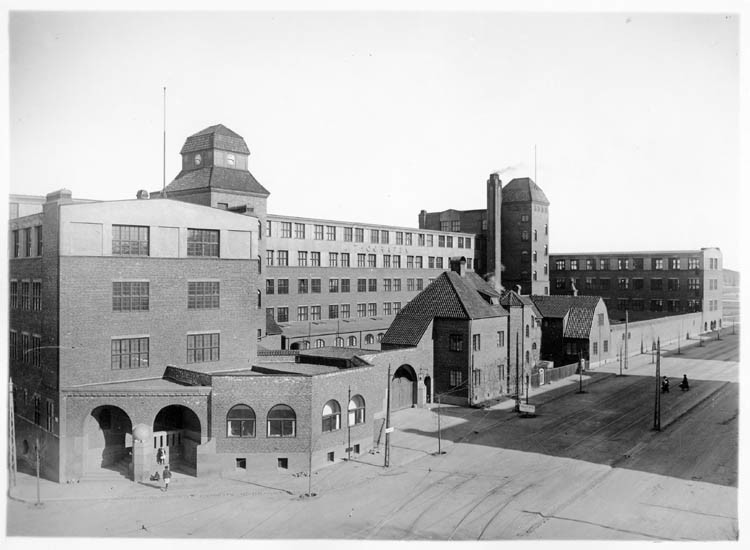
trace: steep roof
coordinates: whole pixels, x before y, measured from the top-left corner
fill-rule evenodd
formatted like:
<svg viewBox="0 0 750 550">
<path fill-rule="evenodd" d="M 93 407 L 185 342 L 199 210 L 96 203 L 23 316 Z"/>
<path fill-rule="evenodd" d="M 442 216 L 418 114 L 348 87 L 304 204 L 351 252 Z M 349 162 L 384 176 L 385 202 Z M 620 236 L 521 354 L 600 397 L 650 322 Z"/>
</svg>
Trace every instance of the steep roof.
<svg viewBox="0 0 750 550">
<path fill-rule="evenodd" d="M 567 322 L 564 327 L 563 336 L 567 338 L 578 338 L 587 339 L 590 335 L 594 314 L 594 308 L 584 307 L 574 307 L 570 309 Z"/>
<path fill-rule="evenodd" d="M 565 319 L 563 336 L 569 338 L 589 338 L 596 308 L 601 300 L 600 296 L 577 296 L 565 295 L 539 296 L 535 295 L 530 297 L 544 317 Z"/>
<path fill-rule="evenodd" d="M 516 178 L 510 181 L 507 185 L 502 188 L 502 199 L 503 203 L 510 202 L 523 202 L 534 201 L 549 205 L 549 201 L 542 190 L 531 178 L 526 177 L 524 178 Z"/>
<path fill-rule="evenodd" d="M 417 345 L 430 324 L 435 318 L 473 319 L 508 316 L 508 313 L 501 306 L 490 304 L 483 299 L 479 292 L 494 296 L 500 296 L 494 289 L 473 272 L 467 272 L 462 276 L 452 271 L 445 271 L 438 277 L 402 309 L 396 317 L 381 341 L 386 344 L 407 345 Z"/>
<path fill-rule="evenodd" d="M 217 124 L 206 128 L 188 137 L 180 152 L 182 154 L 214 148 L 238 153 L 249 154 L 250 152 L 243 137 L 221 124 Z"/>
<path fill-rule="evenodd" d="M 272 314 L 270 312 L 266 314 L 266 335 L 272 336 L 273 335 L 279 335 L 283 333 L 282 329 L 276 322 Z"/>
<path fill-rule="evenodd" d="M 173 181 L 166 186 L 166 193 L 211 188 L 231 191 L 248 192 L 267 196 L 271 195 L 254 177 L 249 171 L 215 166 L 210 166 L 199 169 L 181 171 Z"/>
</svg>

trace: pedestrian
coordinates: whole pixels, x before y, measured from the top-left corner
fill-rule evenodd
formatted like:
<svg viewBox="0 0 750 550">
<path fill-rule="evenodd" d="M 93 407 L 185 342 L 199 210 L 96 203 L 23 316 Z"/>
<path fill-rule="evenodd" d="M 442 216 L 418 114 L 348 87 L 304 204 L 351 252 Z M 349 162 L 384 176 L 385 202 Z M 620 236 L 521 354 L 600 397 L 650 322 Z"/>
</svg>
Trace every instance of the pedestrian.
<svg viewBox="0 0 750 550">
<path fill-rule="evenodd" d="M 162 474 L 162 478 L 164 483 L 163 491 L 167 491 L 168 489 L 171 478 L 171 473 L 169 469 L 169 465 L 165 465 L 165 467 Z"/>
<path fill-rule="evenodd" d="M 689 391 L 689 383 L 686 374 L 683 374 L 683 379 L 679 386 L 680 387 L 682 391 Z"/>
<path fill-rule="evenodd" d="M 164 450 L 162 446 L 158 448 L 156 458 L 157 456 L 157 464 L 159 465 L 163 465 L 164 463 Z"/>
<path fill-rule="evenodd" d="M 662 380 L 661 389 L 662 389 L 662 393 L 668 393 L 669 391 L 669 379 L 665 375 Z"/>
</svg>

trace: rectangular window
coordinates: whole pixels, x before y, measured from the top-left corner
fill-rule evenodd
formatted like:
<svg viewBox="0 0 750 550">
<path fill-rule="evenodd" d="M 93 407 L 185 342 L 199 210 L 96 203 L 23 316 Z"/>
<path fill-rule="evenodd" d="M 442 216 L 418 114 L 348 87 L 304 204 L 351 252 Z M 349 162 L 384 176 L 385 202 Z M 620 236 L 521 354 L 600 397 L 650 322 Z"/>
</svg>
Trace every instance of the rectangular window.
<svg viewBox="0 0 750 550">
<path fill-rule="evenodd" d="M 12 231 L 13 245 L 13 257 L 16 258 L 20 257 L 20 233 L 17 229 Z"/>
<path fill-rule="evenodd" d="M 384 254 L 383 257 L 383 268 L 390 268 L 391 266 L 391 256 L 387 254 Z"/>
<path fill-rule="evenodd" d="M 643 299 L 640 299 L 636 298 L 631 301 L 631 310 L 634 311 L 643 311 L 644 307 L 644 304 Z"/>
<path fill-rule="evenodd" d="M 609 290 L 610 288 L 610 279 L 608 278 L 601 278 L 603 279 L 599 279 L 599 285 L 601 290 Z"/>
<path fill-rule="evenodd" d="M 689 278 L 687 284 L 688 290 L 700 290 L 701 286 L 700 283 L 700 279 L 696 278 Z"/>
<path fill-rule="evenodd" d="M 504 331 L 498 331 L 497 334 L 497 347 L 504 347 L 505 345 L 505 335 Z"/>
<path fill-rule="evenodd" d="M 346 293 L 350 292 L 350 279 L 346 278 L 347 279 L 341 279 L 341 291 L 342 293 Z"/>
<path fill-rule="evenodd" d="M 422 291 L 424 287 L 424 282 L 422 278 L 417 278 L 416 281 L 416 290 L 418 291 Z"/>
<path fill-rule="evenodd" d="M 439 235 L 438 238 L 438 247 L 445 247 L 445 236 L 443 235 Z"/>
<path fill-rule="evenodd" d="M 392 258 L 392 267 L 396 269 L 400 269 L 401 267 L 401 256 L 399 255 L 393 255 Z"/>
<path fill-rule="evenodd" d="M 34 407 L 34 424 L 41 426 L 41 399 L 38 395 L 34 395 L 33 399 Z"/>
<path fill-rule="evenodd" d="M 112 255 L 149 256 L 149 227 L 145 226 L 112 225 Z"/>
<path fill-rule="evenodd" d="M 24 331 L 21 336 L 21 359 L 23 364 L 31 364 L 31 351 L 30 334 Z"/>
<path fill-rule="evenodd" d="M 274 264 L 274 250 L 267 250 L 266 253 L 266 265 L 269 266 L 273 266 Z"/>
<path fill-rule="evenodd" d="M 291 238 L 292 234 L 292 223 L 290 222 L 280 222 L 281 229 L 280 232 L 280 237 L 283 238 Z"/>
<path fill-rule="evenodd" d="M 317 240 L 323 240 L 324 229 L 323 225 L 318 224 L 314 224 L 314 239 Z"/>
<path fill-rule="evenodd" d="M 366 254 L 362 253 L 358 253 L 357 256 L 357 267 L 362 268 L 366 267 Z"/>
<path fill-rule="evenodd" d="M 275 319 L 275 312 L 274 308 L 270 307 L 271 308 L 266 308 L 266 316 Z"/>
<path fill-rule="evenodd" d="M 304 267 L 308 265 L 308 252 L 306 251 L 298 251 L 298 266 L 300 266 Z"/>
<path fill-rule="evenodd" d="M 570 262 L 570 270 L 578 270 L 579 268 L 579 260 L 575 259 L 571 259 Z"/>
<path fill-rule="evenodd" d="M 596 270 L 596 264 L 594 259 L 587 259 L 585 260 L 586 266 L 586 270 Z"/>
<path fill-rule="evenodd" d="M 31 308 L 30 295 L 30 290 L 31 284 L 27 281 L 23 281 L 21 284 L 21 309 L 25 310 L 29 310 Z"/>
<path fill-rule="evenodd" d="M 377 314 L 377 304 L 375 303 L 368 303 L 368 316 L 376 316 Z"/>
<path fill-rule="evenodd" d="M 339 291 L 339 280 L 337 279 L 329 279 L 329 292 L 332 293 L 338 293 Z"/>
<path fill-rule="evenodd" d="M 336 227 L 334 226 L 326 226 L 326 240 L 331 241 L 335 241 L 336 239 Z"/>
<path fill-rule="evenodd" d="M 407 255 L 407 269 L 414 269 L 414 256 L 410 255 Z"/>
<path fill-rule="evenodd" d="M 285 323 L 289 321 L 289 318 L 288 307 L 278 307 L 277 310 L 277 316 L 276 321 L 280 323 Z"/>
<path fill-rule="evenodd" d="M 602 313 L 601 313 L 597 315 L 598 321 L 598 326 L 604 326 L 605 315 Z"/>
<path fill-rule="evenodd" d="M 279 279 L 277 282 L 277 293 L 280 294 L 288 294 L 289 292 L 289 280 L 287 279 Z"/>
<path fill-rule="evenodd" d="M 376 292 L 377 290 L 377 279 L 373 278 L 369 278 L 371 279 L 368 279 L 368 291 L 371 292 Z"/>
<path fill-rule="evenodd" d="M 338 267 L 338 253 L 334 252 L 329 252 L 329 267 Z"/>
<path fill-rule="evenodd" d="M 393 279 L 393 290 L 396 292 L 400 292 L 402 288 L 401 281 L 401 279 Z"/>
<path fill-rule="evenodd" d="M 18 288 L 18 281 L 10 281 L 10 309 L 17 309 L 19 303 L 18 299 L 19 295 Z"/>
<path fill-rule="evenodd" d="M 220 283 L 212 281 L 198 281 L 196 282 L 188 282 L 188 309 L 218 309 L 220 306 Z M 146 287 L 146 293 L 148 293 L 148 283 L 145 283 Z M 148 302 L 147 300 L 145 309 L 148 309 Z M 145 299 L 148 300 L 148 295 Z"/>
<path fill-rule="evenodd" d="M 375 268 L 376 266 L 376 254 L 368 254 L 367 257 L 367 266 L 371 268 Z"/>
<path fill-rule="evenodd" d="M 31 257 L 32 240 L 31 229 L 30 227 L 24 229 L 24 239 L 25 257 Z"/>
<path fill-rule="evenodd" d="M 555 270 L 557 271 L 561 271 L 566 269 L 566 260 L 562 259 L 560 260 L 556 260 L 555 263 Z"/>
<path fill-rule="evenodd" d="M 311 279 L 311 293 L 321 293 L 321 279 L 319 278 L 315 278 Z"/>
<path fill-rule="evenodd" d="M 641 278 L 634 278 L 632 279 L 633 287 L 634 289 L 639 290 L 643 289 L 644 285 L 644 280 Z"/>
<path fill-rule="evenodd" d="M 463 351 L 463 336 L 459 334 L 449 334 L 449 350 L 458 352 Z"/>
<path fill-rule="evenodd" d="M 149 311 L 149 282 L 142 282 L 112 282 L 112 311 Z"/>
<path fill-rule="evenodd" d="M 274 294 L 275 286 L 275 280 L 273 279 L 266 279 L 266 294 L 268 295 L 272 295 Z"/>
<path fill-rule="evenodd" d="M 364 242 L 364 229 L 362 228 L 355 228 L 355 242 Z"/>
<path fill-rule="evenodd" d="M 633 261 L 633 269 L 638 270 L 643 270 L 644 268 L 644 259 L 642 258 L 634 258 Z"/>
<path fill-rule="evenodd" d="M 433 247 L 434 245 L 434 236 L 431 234 L 427 234 L 426 237 L 426 242 L 428 247 Z"/>
<path fill-rule="evenodd" d="M 629 279 L 627 278 L 618 278 L 618 288 L 622 290 L 630 289 L 629 288 Z"/>
<path fill-rule="evenodd" d="M 481 335 L 477 334 L 476 334 L 472 336 L 472 347 L 473 351 L 480 351 L 481 347 Z"/>
<path fill-rule="evenodd" d="M 663 311 L 663 300 L 661 299 L 652 299 L 651 302 L 651 311 Z"/>
<path fill-rule="evenodd" d="M 401 309 L 401 302 L 393 302 L 393 314 L 397 316 Z"/>
<path fill-rule="evenodd" d="M 361 278 L 357 280 L 357 291 L 360 292 L 366 292 L 367 290 L 367 279 L 363 278 Z"/>
<path fill-rule="evenodd" d="M 311 252 L 311 266 L 314 267 L 321 267 L 321 253 L 319 252 Z"/>
<path fill-rule="evenodd" d="M 296 239 L 305 239 L 305 224 L 303 223 L 294 223 L 294 235 Z"/>
<path fill-rule="evenodd" d="M 688 269 L 700 269 L 700 258 L 692 257 L 688 259 Z"/>
<path fill-rule="evenodd" d="M 39 281 L 33 281 L 32 284 L 32 298 L 31 309 L 35 311 L 42 311 L 42 283 Z"/>
<path fill-rule="evenodd" d="M 670 312 L 679 312 L 680 310 L 680 301 L 678 300 L 668 300 L 667 305 L 669 313 Z"/>
<path fill-rule="evenodd" d="M 415 268 L 420 269 L 424 268 L 423 267 L 423 257 L 421 256 L 415 256 Z"/>
<path fill-rule="evenodd" d="M 46 402 L 46 429 L 50 432 L 54 432 L 54 427 L 55 423 L 54 421 L 55 417 L 54 408 L 54 402 L 48 399 Z"/>
<path fill-rule="evenodd" d="M 594 279 L 589 277 L 587 277 L 584 282 L 586 291 L 587 290 L 592 290 L 593 288 L 594 283 Z"/>
<path fill-rule="evenodd" d="M 316 306 L 311 306 L 310 311 L 311 309 L 311 319 L 312 321 L 316 321 L 321 320 L 321 306 L 319 305 L 314 305 Z"/>
<path fill-rule="evenodd" d="M 450 373 L 450 385 L 451 387 L 455 387 L 461 385 L 462 381 L 462 372 L 458 370 L 451 370 Z"/>
<path fill-rule="evenodd" d="M 308 279 L 298 279 L 298 294 L 307 294 L 309 291 L 309 283 Z"/>
<path fill-rule="evenodd" d="M 380 239 L 382 244 L 389 244 L 389 232 L 386 230 L 381 230 Z"/>
<path fill-rule="evenodd" d="M 113 339 L 111 342 L 111 368 L 114 370 L 139 368 L 145 368 L 149 366 L 149 337 L 141 337 L 137 338 Z"/>
<path fill-rule="evenodd" d="M 383 291 L 388 292 L 392 291 L 392 280 L 388 278 L 384 279 L 383 280 Z"/>
<path fill-rule="evenodd" d="M 656 258 L 652 259 L 652 269 L 657 270 L 663 270 L 664 268 L 664 262 L 662 258 Z"/>
<path fill-rule="evenodd" d="M 562 290 L 566 288 L 566 280 L 562 278 L 556 278 L 555 281 L 555 289 L 558 290 Z"/>
<path fill-rule="evenodd" d="M 380 233 L 379 230 L 375 229 L 371 229 L 370 232 L 370 243 L 374 244 L 378 244 L 379 242 L 379 237 Z"/>
<path fill-rule="evenodd" d="M 453 237 L 451 236 L 447 236 L 446 239 L 446 247 L 448 248 L 452 248 L 453 246 Z"/>
<path fill-rule="evenodd" d="M 383 305 L 383 314 L 388 316 L 392 314 L 392 304 L 389 302 L 384 302 Z"/>
<path fill-rule="evenodd" d="M 441 269 L 443 268 L 443 258 L 441 257 L 436 257 L 436 268 Z"/>
<path fill-rule="evenodd" d="M 418 246 L 425 246 L 425 234 L 420 234 L 422 233 L 418 234 Z"/>
<path fill-rule="evenodd" d="M 450 222 L 448 221 L 440 221 L 440 230 L 443 231 L 449 231 L 450 229 Z"/>
<path fill-rule="evenodd" d="M 272 235 L 272 224 L 271 220 L 267 220 L 266 223 L 266 235 L 267 237 L 271 237 Z"/>
<path fill-rule="evenodd" d="M 603 353 L 608 353 L 608 340 L 604 340 L 602 344 L 603 344 Z"/>
<path fill-rule="evenodd" d="M 593 355 L 598 355 L 598 342 L 593 342 Z"/>
<path fill-rule="evenodd" d="M 399 245 L 403 245 L 403 232 L 396 231 L 398 232 L 395 233 L 396 237 L 396 244 Z"/>
<path fill-rule="evenodd" d="M 341 310 L 341 318 L 347 319 L 350 318 L 350 304 L 342 304 L 340 308 Z"/>
<path fill-rule="evenodd" d="M 210 333 L 208 334 L 192 334 L 187 336 L 187 363 L 191 363 L 212 362 L 219 361 L 220 357 L 220 333 Z"/>
<path fill-rule="evenodd" d="M 193 257 L 219 257 L 219 230 L 195 229 L 188 229 L 188 244 L 187 255 Z"/>
<path fill-rule="evenodd" d="M 413 292 L 415 289 L 415 280 L 412 278 L 407 278 L 406 281 L 407 291 Z"/>
<path fill-rule="evenodd" d="M 32 366 L 37 367 L 41 367 L 41 337 L 38 335 L 31 335 L 31 362 Z"/>
<path fill-rule="evenodd" d="M 465 239 L 465 248 L 471 249 L 471 238 L 467 237 Z M 546 245 L 545 246 L 546 248 Z"/>
<path fill-rule="evenodd" d="M 473 386 L 480 386 L 481 384 L 481 370 L 479 369 L 475 369 L 472 371 L 473 375 Z"/>
<path fill-rule="evenodd" d="M 331 319 L 338 319 L 339 313 L 339 309 L 338 305 L 329 305 L 329 309 L 328 318 Z"/>
<path fill-rule="evenodd" d="M 357 311 L 358 317 L 366 317 L 367 313 L 367 304 L 363 303 L 359 303 L 361 304 L 357 304 Z"/>
<path fill-rule="evenodd" d="M 630 309 L 629 308 L 629 304 L 630 300 L 626 298 L 619 298 L 617 302 L 618 304 L 617 308 L 622 311 Z"/>
<path fill-rule="evenodd" d="M 18 336 L 17 331 L 11 329 L 10 334 L 9 344 L 10 352 L 10 359 L 15 360 L 19 359 L 18 346 Z"/>
<path fill-rule="evenodd" d="M 650 289 L 653 290 L 662 290 L 663 288 L 663 279 L 659 278 L 652 278 L 650 282 Z"/>
<path fill-rule="evenodd" d="M 348 253 L 341 253 L 341 267 L 350 267 L 350 254 Z"/>
<path fill-rule="evenodd" d="M 435 257 L 429 256 L 428 259 L 428 268 L 430 269 L 434 269 L 435 267 Z"/>
<path fill-rule="evenodd" d="M 678 258 L 670 258 L 669 261 L 669 269 L 672 270 L 679 270 L 680 268 L 680 259 Z"/>
<path fill-rule="evenodd" d="M 452 231 L 456 232 L 461 231 L 460 220 L 454 220 L 452 221 L 451 222 L 451 231 Z"/>
<path fill-rule="evenodd" d="M 280 266 L 284 267 L 288 266 L 288 251 L 284 250 L 281 250 L 277 251 L 277 265 Z"/>
<path fill-rule="evenodd" d="M 413 234 L 410 232 L 406 232 L 404 235 L 405 241 L 405 245 L 410 246 L 413 244 Z"/>
<path fill-rule="evenodd" d="M 349 227 L 344 227 L 344 241 L 349 242 L 353 241 L 353 228 Z"/>
</svg>

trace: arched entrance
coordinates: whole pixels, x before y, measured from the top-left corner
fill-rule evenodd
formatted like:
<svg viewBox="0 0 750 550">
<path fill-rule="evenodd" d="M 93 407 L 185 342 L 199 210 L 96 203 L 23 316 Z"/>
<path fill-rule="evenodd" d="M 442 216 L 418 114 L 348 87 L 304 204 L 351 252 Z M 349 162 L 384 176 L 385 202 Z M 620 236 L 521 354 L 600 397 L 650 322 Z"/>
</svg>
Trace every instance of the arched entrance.
<svg viewBox="0 0 750 550">
<path fill-rule="evenodd" d="M 171 470 L 191 475 L 196 475 L 197 463 L 197 448 L 201 443 L 201 432 L 200 419 L 193 411 L 183 405 L 171 405 L 162 409 L 155 418 L 153 428 L 153 450 L 154 462 L 159 448 L 163 448 L 165 464 L 169 464 Z"/>
<path fill-rule="evenodd" d="M 132 423 L 127 413 L 118 407 L 109 405 L 103 405 L 93 409 L 84 422 L 83 453 L 83 469 L 84 475 L 99 474 L 109 472 L 117 472 L 126 477 L 130 477 L 130 472 L 132 460 Z"/>
<path fill-rule="evenodd" d="M 409 365 L 402 365 L 396 371 L 391 382 L 391 410 L 397 410 L 413 406 L 417 403 L 417 378 L 414 369 Z"/>
</svg>

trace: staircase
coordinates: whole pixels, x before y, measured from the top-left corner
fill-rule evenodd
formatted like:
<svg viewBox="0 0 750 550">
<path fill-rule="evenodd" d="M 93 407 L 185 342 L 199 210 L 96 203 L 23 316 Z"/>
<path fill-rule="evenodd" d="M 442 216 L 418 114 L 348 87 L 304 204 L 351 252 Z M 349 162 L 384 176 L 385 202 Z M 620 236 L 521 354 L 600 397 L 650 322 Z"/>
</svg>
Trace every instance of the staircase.
<svg viewBox="0 0 750 550">
<path fill-rule="evenodd" d="M 131 457 L 123 457 L 117 462 L 108 466 L 99 468 L 99 469 L 87 471 L 83 476 L 81 481 L 86 481 L 131 480 L 130 467 Z"/>
</svg>

